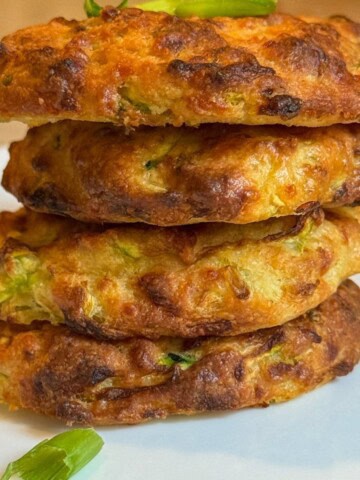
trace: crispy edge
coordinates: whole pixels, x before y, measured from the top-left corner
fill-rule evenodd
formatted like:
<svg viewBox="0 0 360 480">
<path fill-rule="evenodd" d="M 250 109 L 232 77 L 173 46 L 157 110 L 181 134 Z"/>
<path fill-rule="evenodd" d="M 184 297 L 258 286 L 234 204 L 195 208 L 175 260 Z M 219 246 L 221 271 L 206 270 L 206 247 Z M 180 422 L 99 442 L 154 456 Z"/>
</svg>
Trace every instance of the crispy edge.
<svg viewBox="0 0 360 480">
<path fill-rule="evenodd" d="M 65 323 L 74 330 L 100 338 L 116 339 L 141 335 L 150 338 L 165 336 L 194 338 L 200 336 L 228 336 L 274 326 L 279 322 L 284 323 L 315 307 L 333 293 L 344 279 L 358 272 L 360 256 L 360 227 L 358 218 L 334 210 L 326 221 L 320 210 L 298 218 L 289 217 L 247 226 L 205 224 L 196 226 L 171 229 L 142 226 L 125 226 L 108 229 L 100 233 L 85 232 L 69 235 L 47 246 L 34 250 L 18 243 L 6 242 L 1 251 L 1 319 L 11 322 L 27 324 L 35 320 L 51 320 L 54 324 Z M 356 212 L 360 209 L 342 209 Z"/>
<path fill-rule="evenodd" d="M 30 131 L 25 139 L 12 145 L 10 161 L 4 173 L 3 186 L 28 207 L 41 212 L 66 215 L 86 222 L 111 223 L 134 222 L 138 221 L 156 225 L 168 226 L 204 222 L 225 222 L 243 224 L 265 220 L 269 218 L 304 213 L 321 205 L 332 207 L 351 204 L 360 201 L 360 126 L 337 126 L 326 129 L 289 129 L 285 127 L 247 127 L 212 125 L 195 129 L 141 129 L 129 134 L 115 126 L 69 121 L 44 126 Z"/>
<path fill-rule="evenodd" d="M 130 9 L 119 10 L 103 9 L 102 17 L 78 22 L 57 18 L 48 24 L 22 30 L 4 38 L 0 44 L 0 116 L 3 120 L 16 119 L 35 124 L 64 119 L 113 122 L 130 126 L 145 124 L 156 126 L 221 122 L 226 123 L 275 124 L 318 126 L 359 121 L 360 102 L 359 61 L 359 24 L 342 19 L 297 18 L 280 14 L 259 18 L 180 19 L 166 14 Z"/>
<path fill-rule="evenodd" d="M 262 406 L 291 399 L 339 376 L 348 374 L 360 359 L 360 290 L 353 282 L 347 281 L 339 288 L 338 292 L 316 309 L 286 325 L 237 337 L 206 339 L 191 341 L 163 339 L 156 342 L 140 339 L 112 343 L 93 340 L 77 335 L 62 327 L 43 326 L 25 331 L 1 323 L 0 362 L 0 398 L 14 409 L 24 408 L 55 417 L 69 424 L 75 423 L 92 425 L 133 424 L 178 414 L 189 415 L 206 412 L 235 410 L 253 406 Z M 184 370 L 178 362 L 168 367 L 161 361 L 175 346 L 178 355 L 192 356 L 198 359 Z"/>
</svg>

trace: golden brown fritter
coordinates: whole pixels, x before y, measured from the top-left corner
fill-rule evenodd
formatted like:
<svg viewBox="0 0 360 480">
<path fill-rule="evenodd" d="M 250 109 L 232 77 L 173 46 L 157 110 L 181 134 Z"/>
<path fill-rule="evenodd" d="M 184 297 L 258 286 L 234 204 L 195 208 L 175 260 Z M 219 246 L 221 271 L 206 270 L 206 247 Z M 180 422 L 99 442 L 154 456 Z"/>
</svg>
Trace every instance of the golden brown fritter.
<svg viewBox="0 0 360 480">
<path fill-rule="evenodd" d="M 67 215 L 86 222 L 130 222 L 139 221 L 164 226 L 216 221 L 244 224 L 280 216 L 303 213 L 321 204 L 328 207 L 349 204 L 360 200 L 360 125 L 338 126 L 314 129 L 279 127 L 255 127 L 208 125 L 197 128 L 141 128 L 127 135 L 124 130 L 105 124 L 67 121 L 31 129 L 25 140 L 12 145 L 10 162 L 4 174 L 4 186 L 26 205 L 39 211 Z"/>
<path fill-rule="evenodd" d="M 359 209 L 346 209 L 340 214 L 328 214 L 328 219 L 324 219 L 320 211 L 301 217 L 286 217 L 261 223 L 241 226 L 226 224 L 205 224 L 194 226 L 165 228 L 142 226 L 103 227 L 103 230 L 76 233 L 76 221 L 70 229 L 67 221 L 63 235 L 57 222 L 55 231 L 50 220 L 44 247 L 38 242 L 36 248 L 27 246 L 27 231 L 17 234 L 5 242 L 0 252 L 0 318 L 10 322 L 28 324 L 35 320 L 48 320 L 55 324 L 65 323 L 77 331 L 105 338 L 119 338 L 133 336 L 156 338 L 163 336 L 195 337 L 209 335 L 228 336 L 281 324 L 292 319 L 317 306 L 335 291 L 340 283 L 350 275 L 360 272 L 360 238 Z M 38 224 L 45 226 L 47 216 L 33 213 L 26 227 L 36 233 Z M 58 238 L 49 244 L 48 238 Z"/>
<path fill-rule="evenodd" d="M 51 215 L 40 215 L 30 210 L 21 209 L 17 212 L 0 212 L 0 247 L 2 247 L 6 241 L 11 242 L 20 242 L 31 248 L 36 248 L 50 244 L 61 237 L 64 237 L 74 233 L 97 231 L 103 230 L 100 226 L 86 224 L 69 219 Z"/>
<path fill-rule="evenodd" d="M 349 280 L 329 299 L 318 308 L 283 326 L 235 337 L 187 340 L 166 338 L 156 341 L 135 339 L 119 342 L 102 342 L 77 335 L 66 328 L 43 325 L 28 330 L 0 323 L 0 401 L 5 402 L 13 408 L 25 408 L 58 418 L 70 424 L 76 423 L 105 425 L 114 424 L 133 424 L 177 414 L 188 415 L 205 412 L 232 410 L 253 406 L 262 406 L 291 399 L 339 376 L 348 374 L 360 358 L 360 290 Z"/>
<path fill-rule="evenodd" d="M 0 44 L 0 118 L 4 120 L 17 119 L 33 124 L 66 119 L 110 122 L 132 126 L 143 124 L 154 126 L 209 123 L 282 124 L 318 127 L 338 123 L 359 122 L 360 115 L 360 25 L 345 19 L 298 18 L 280 14 L 259 18 L 215 18 L 208 20 L 194 18 L 182 19 L 162 13 L 146 12 L 136 9 L 119 10 L 108 8 L 103 10 L 101 17 L 78 22 L 58 18 L 46 25 L 30 27 L 5 37 Z"/>
</svg>

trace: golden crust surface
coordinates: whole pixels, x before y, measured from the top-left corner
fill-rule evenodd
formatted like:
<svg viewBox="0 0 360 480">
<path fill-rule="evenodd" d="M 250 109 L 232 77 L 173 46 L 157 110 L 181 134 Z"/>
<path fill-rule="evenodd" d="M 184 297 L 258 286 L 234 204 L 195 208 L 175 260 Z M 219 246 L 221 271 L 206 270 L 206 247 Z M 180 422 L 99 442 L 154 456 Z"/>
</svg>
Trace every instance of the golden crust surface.
<svg viewBox="0 0 360 480">
<path fill-rule="evenodd" d="M 92 425 L 133 424 L 178 414 L 187 415 L 208 412 L 236 410 L 246 407 L 263 406 L 291 399 L 339 376 L 348 374 L 360 360 L 360 290 L 349 280 L 329 299 L 316 309 L 283 326 L 235 337 L 186 340 L 164 338 L 157 341 L 135 339 L 118 342 L 102 342 L 80 336 L 63 327 L 54 327 L 45 324 L 29 329 L 0 324 L 0 400 L 14 408 L 25 408 L 57 418 L 70 424 L 76 423 Z"/>
<path fill-rule="evenodd" d="M 204 224 L 193 226 L 164 228 L 141 225 L 131 226 L 105 227 L 84 231 L 84 224 L 65 220 L 64 232 L 51 216 L 32 213 L 21 233 L 12 232 L 9 239 L 5 238 L 0 254 L 0 319 L 10 322 L 28 324 L 35 320 L 49 320 L 55 324 L 66 324 L 77 331 L 103 338 L 143 337 L 156 338 L 166 336 L 194 338 L 207 335 L 228 336 L 282 324 L 317 306 L 335 291 L 340 283 L 353 274 L 360 272 L 360 229 L 358 208 L 344 209 L 339 213 L 328 213 L 326 220 L 320 210 L 301 217 L 286 217 L 252 225 Z M 35 247 L 28 244 L 29 231 L 37 232 L 39 224 L 48 235 L 37 242 L 31 233 L 30 240 Z"/>
<path fill-rule="evenodd" d="M 136 9 L 117 10 L 109 7 L 103 10 L 102 17 L 78 22 L 58 18 L 45 25 L 29 27 L 4 38 L 0 44 L 0 118 L 4 121 L 16 119 L 35 124 L 64 119 L 111 122 L 131 126 L 143 124 L 154 126 L 209 123 L 281 124 L 317 127 L 338 123 L 359 122 L 360 115 L 360 25 L 340 17 L 327 20 L 316 18 L 298 18 L 280 14 L 259 18 L 217 18 L 206 20 L 195 18 L 182 19 L 162 13 L 146 12 Z"/>
<path fill-rule="evenodd" d="M 338 126 L 314 129 L 279 127 L 256 127 L 209 125 L 198 128 L 141 128 L 127 135 L 123 129 L 105 124 L 67 121 L 31 129 L 24 141 L 12 144 L 10 162 L 4 173 L 3 185 L 25 205 L 38 211 L 66 215 L 82 221 L 116 223 L 137 221 L 164 226 L 204 222 L 224 222 L 244 224 L 281 216 L 304 213 L 317 206 L 334 207 L 360 201 L 360 125 Z"/>
</svg>

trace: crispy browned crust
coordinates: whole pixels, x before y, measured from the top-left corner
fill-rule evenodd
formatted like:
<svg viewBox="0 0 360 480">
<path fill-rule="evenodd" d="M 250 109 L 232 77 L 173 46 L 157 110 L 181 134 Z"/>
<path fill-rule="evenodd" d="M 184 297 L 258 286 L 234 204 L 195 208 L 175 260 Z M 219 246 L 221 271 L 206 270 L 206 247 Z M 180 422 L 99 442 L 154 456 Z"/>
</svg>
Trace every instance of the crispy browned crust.
<svg viewBox="0 0 360 480">
<path fill-rule="evenodd" d="M 253 406 L 262 406 L 291 399 L 329 381 L 337 376 L 348 374 L 360 358 L 360 290 L 349 280 L 339 288 L 338 292 L 316 309 L 286 325 L 237 337 L 187 340 L 175 339 L 163 339 L 155 342 L 143 339 L 136 339 L 114 343 L 102 342 L 76 335 L 66 328 L 44 325 L 27 330 L 0 323 L 0 401 L 5 402 L 13 408 L 24 408 L 59 418 L 69 424 L 77 423 L 94 425 L 133 424 L 177 414 L 189 415 L 205 412 L 233 410 Z"/>
<path fill-rule="evenodd" d="M 39 224 L 48 234 L 37 242 L 32 233 L 30 240 L 35 247 L 27 245 L 29 233 L 26 229 L 6 239 L 0 252 L 0 318 L 11 322 L 28 324 L 35 320 L 49 320 L 55 324 L 65 323 L 77 331 L 98 337 L 113 338 L 144 336 L 151 338 L 163 336 L 197 337 L 209 335 L 228 336 L 282 324 L 317 306 L 335 291 L 340 283 L 350 275 L 360 272 L 360 225 L 356 216 L 360 209 L 345 209 L 324 219 L 320 212 L 298 218 L 288 217 L 250 225 L 210 224 L 173 228 L 164 228 L 144 226 L 99 227 L 98 231 L 84 231 L 84 225 L 65 220 L 64 232 L 51 217 L 46 230 L 47 216 L 33 213 L 27 224 L 29 231 L 36 232 Z"/>
<path fill-rule="evenodd" d="M 67 215 L 86 222 L 108 222 L 113 223 L 138 221 L 165 226 L 204 222 L 227 222 L 243 224 L 291 214 L 302 214 L 321 205 L 328 207 L 350 204 L 360 200 L 360 126 L 356 125 L 312 129 L 280 127 L 253 127 L 210 125 L 197 128 L 141 128 L 127 135 L 124 130 L 105 124 L 67 121 L 32 129 L 24 140 L 12 145 L 10 163 L 5 171 L 3 185 L 27 206 L 38 211 Z"/>
<path fill-rule="evenodd" d="M 358 122 L 360 118 L 360 25 L 343 18 L 326 20 L 318 18 L 297 18 L 280 14 L 259 18 L 217 18 L 206 20 L 195 18 L 182 19 L 162 13 L 144 12 L 138 9 L 117 10 L 108 8 L 103 10 L 102 17 L 78 22 L 58 18 L 46 25 L 30 27 L 5 37 L 0 44 L 0 116 L 2 120 L 18 119 L 33 124 L 64 119 L 113 122 L 130 126 L 145 124 L 153 126 L 210 123 L 280 124 L 307 126 L 322 126 L 338 123 Z"/>
</svg>

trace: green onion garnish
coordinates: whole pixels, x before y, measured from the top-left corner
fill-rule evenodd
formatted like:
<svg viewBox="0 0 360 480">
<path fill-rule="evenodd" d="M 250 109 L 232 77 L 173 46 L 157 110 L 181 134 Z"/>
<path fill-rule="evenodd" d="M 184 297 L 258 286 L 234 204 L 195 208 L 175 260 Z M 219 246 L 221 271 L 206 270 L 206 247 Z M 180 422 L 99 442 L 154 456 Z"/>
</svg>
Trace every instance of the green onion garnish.
<svg viewBox="0 0 360 480">
<path fill-rule="evenodd" d="M 246 16 L 259 16 L 271 14 L 276 10 L 277 0 L 152 0 L 135 6 L 138 8 L 149 11 L 160 11 L 181 17 L 196 16 L 204 18 L 208 18 L 218 16 L 239 17 Z M 100 15 L 102 8 L 93 0 L 85 0 L 84 7 L 88 17 L 95 17 Z M 121 9 L 126 6 L 127 1 L 125 0 L 116 8 Z"/>
<path fill-rule="evenodd" d="M 175 14 L 180 17 L 195 16 L 206 18 L 221 16 L 233 17 L 254 16 L 260 16 L 269 14 L 275 11 L 277 4 L 277 0 L 191 0 L 184 0 L 178 4 L 175 10 Z"/>
<path fill-rule="evenodd" d="M 75 474 L 93 459 L 100 451 L 103 445 L 103 441 L 99 435 L 92 429 L 75 429 L 58 435 L 51 439 L 41 442 L 21 458 L 9 464 L 0 480 L 9 480 L 14 475 L 24 480 L 67 480 Z"/>
<path fill-rule="evenodd" d="M 161 358 L 159 363 L 168 367 L 171 367 L 177 364 L 184 370 L 190 367 L 194 364 L 195 364 L 197 360 L 195 356 L 190 354 L 184 353 L 179 353 L 169 352 L 169 353 L 165 355 Z"/>
<path fill-rule="evenodd" d="M 177 0 L 152 0 L 135 6 L 137 7 L 135 8 L 139 8 L 146 11 L 163 12 L 167 13 L 171 15 L 175 15 L 176 13 L 176 9 L 179 4 L 184 2 Z"/>
<path fill-rule="evenodd" d="M 92 17 L 99 17 L 103 8 L 94 0 L 85 0 L 84 4 L 84 8 L 86 13 L 89 18 Z M 117 8 L 121 9 L 127 6 L 128 0 L 123 0 Z"/>
</svg>

